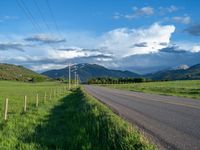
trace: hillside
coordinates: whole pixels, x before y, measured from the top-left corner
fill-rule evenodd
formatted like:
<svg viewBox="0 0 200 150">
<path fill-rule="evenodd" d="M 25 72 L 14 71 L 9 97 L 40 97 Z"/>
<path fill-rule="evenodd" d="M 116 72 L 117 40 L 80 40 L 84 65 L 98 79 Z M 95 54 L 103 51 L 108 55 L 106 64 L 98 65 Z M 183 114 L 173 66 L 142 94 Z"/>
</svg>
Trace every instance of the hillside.
<svg viewBox="0 0 200 150">
<path fill-rule="evenodd" d="M 37 73 L 22 66 L 19 66 L 11 64 L 0 64 L 0 80 L 8 80 L 25 81 L 42 81 L 46 79 L 47 79 L 47 77 L 43 75 L 41 75 Z"/>
<path fill-rule="evenodd" d="M 145 77 L 150 78 L 154 80 L 185 80 L 200 79 L 200 64 L 199 64 L 192 66 L 186 69 L 182 69 L 178 68 L 180 69 L 167 70 L 161 71 L 151 74 L 145 75 Z"/>
<path fill-rule="evenodd" d="M 76 69 L 78 74 L 79 74 L 81 82 L 82 81 L 86 81 L 91 78 L 100 77 L 117 77 L 115 78 L 122 77 L 138 77 L 139 75 L 135 73 L 128 71 L 114 70 L 108 69 L 102 66 L 94 64 L 80 64 L 76 65 L 73 65 L 71 68 L 72 76 L 72 80 L 74 77 L 75 67 Z M 68 68 L 69 67 L 57 70 L 53 70 L 47 71 L 43 73 L 42 74 L 52 78 L 59 78 L 61 77 L 68 78 Z"/>
</svg>

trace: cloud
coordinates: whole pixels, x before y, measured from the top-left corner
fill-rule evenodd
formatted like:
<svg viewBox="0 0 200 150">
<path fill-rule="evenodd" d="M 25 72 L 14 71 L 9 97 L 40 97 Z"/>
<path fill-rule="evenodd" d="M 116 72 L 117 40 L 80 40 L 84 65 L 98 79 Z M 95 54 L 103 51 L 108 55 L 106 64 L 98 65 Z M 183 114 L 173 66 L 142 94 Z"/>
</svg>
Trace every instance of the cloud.
<svg viewBox="0 0 200 150">
<path fill-rule="evenodd" d="M 16 20 L 20 19 L 16 16 L 10 16 L 6 15 L 4 16 L 0 16 L 0 22 L 2 22 L 10 20 Z"/>
<path fill-rule="evenodd" d="M 163 46 L 167 46 L 169 44 L 166 42 L 160 42 L 162 43 L 158 43 Z"/>
<path fill-rule="evenodd" d="M 175 23 L 189 24 L 191 22 L 191 18 L 188 16 L 174 16 L 176 17 L 172 17 L 172 21 L 177 22 Z"/>
<path fill-rule="evenodd" d="M 10 41 L 14 42 L 5 41 L 4 36 L 0 36 L 0 40 L 3 41 L 0 46 L 0 62 L 12 63 L 22 65 L 40 72 L 45 70 L 54 69 L 65 66 L 67 62 L 76 63 L 96 63 L 110 68 L 121 69 L 131 69 L 132 71 L 143 72 L 149 72 L 154 71 L 175 65 L 184 64 L 182 60 L 192 61 L 187 63 L 187 65 L 198 63 L 200 56 L 200 43 L 188 42 L 190 41 L 172 42 L 170 39 L 175 30 L 175 25 L 163 25 L 156 23 L 144 28 L 119 28 L 106 32 L 101 35 L 97 35 L 90 33 L 79 33 L 65 32 L 65 39 L 68 41 L 61 44 L 59 42 L 54 44 L 54 48 L 53 48 L 46 44 L 24 40 L 27 38 L 20 36 L 16 36 L 10 37 Z M 14 51 L 10 51 L 14 46 L 18 48 Z M 20 48 L 26 52 L 22 53 L 18 52 Z M 13 45 L 9 47 L 10 42 Z M 4 48 L 6 44 L 7 49 Z M 170 65 L 167 64 L 168 61 Z"/>
<path fill-rule="evenodd" d="M 127 14 L 123 16 L 128 19 L 132 19 L 143 16 L 149 16 L 154 14 L 154 9 L 152 7 L 148 6 L 140 8 L 136 7 L 133 7 L 133 11 L 135 11 L 131 14 Z"/>
<path fill-rule="evenodd" d="M 134 47 L 147 47 L 147 43 L 145 42 L 141 42 L 143 43 L 137 43 L 132 46 Z"/>
<path fill-rule="evenodd" d="M 154 13 L 154 9 L 152 7 L 148 6 L 146 7 L 139 8 L 135 7 L 132 9 L 134 10 L 136 14 L 141 15 L 152 15 Z"/>
<path fill-rule="evenodd" d="M 0 51 L 16 50 L 19 51 L 24 52 L 25 50 L 24 49 L 25 45 L 17 43 L 0 43 Z"/>
<path fill-rule="evenodd" d="M 123 69 L 123 70 L 127 69 L 133 71 L 133 72 L 142 73 L 142 74 L 154 72 L 166 69 L 170 69 L 176 66 L 180 66 L 181 64 L 185 64 L 191 66 L 199 63 L 200 53 L 200 52 L 196 53 L 191 53 L 193 52 L 185 51 L 183 54 L 182 52 L 178 53 L 174 53 L 161 51 L 162 52 L 148 54 L 134 55 L 120 59 L 112 62 L 116 64 L 114 66 L 113 64 L 109 65 L 109 63 L 106 64 L 108 68 L 109 67 L 115 69 Z"/>
<path fill-rule="evenodd" d="M 113 19 L 117 19 L 115 20 L 122 18 L 120 17 L 124 17 L 119 13 L 117 12 L 113 15 Z"/>
<path fill-rule="evenodd" d="M 200 36 L 200 23 L 198 24 L 196 24 L 189 27 L 184 30 L 186 32 L 194 36 Z"/>
<path fill-rule="evenodd" d="M 36 71 L 41 72 L 48 70 L 57 69 L 61 69 L 66 67 L 68 65 L 66 64 L 62 64 L 48 63 L 50 64 L 46 64 L 34 65 L 30 67 L 31 69 Z"/>
<path fill-rule="evenodd" d="M 192 52 L 200 52 L 200 44 L 198 45 L 194 45 L 192 48 Z"/>
<path fill-rule="evenodd" d="M 53 37 L 51 35 L 41 34 L 37 34 L 39 35 L 35 35 L 24 39 L 26 41 L 36 42 L 47 43 L 62 43 L 67 41 L 63 38 Z"/>
<path fill-rule="evenodd" d="M 172 25 L 165 25 L 163 26 L 156 23 L 147 28 L 130 29 L 128 28 L 119 28 L 108 32 L 103 35 L 102 40 L 99 46 L 104 47 L 106 51 L 111 53 L 116 57 L 124 57 L 137 54 L 146 54 L 154 52 L 158 52 L 160 48 L 161 49 L 167 47 L 166 45 L 160 45 L 160 43 L 167 43 L 167 45 L 170 41 L 171 34 L 175 31 L 175 27 Z M 147 47 L 135 47 L 132 45 L 138 45 L 138 43 L 143 43 L 147 44 L 145 46 Z"/>
<path fill-rule="evenodd" d="M 164 7 L 154 8 L 150 6 L 145 6 L 140 8 L 136 7 L 134 7 L 132 8 L 133 12 L 128 14 L 123 13 L 115 12 L 113 16 L 113 19 L 117 19 L 115 20 L 122 18 L 128 19 L 130 20 L 135 19 L 141 17 L 157 16 L 164 15 L 178 11 L 178 7 L 177 7 L 173 5 L 172 5 L 168 7 Z M 186 19 L 185 22 L 187 22 Z M 176 18 L 175 19 L 176 21 Z"/>
<path fill-rule="evenodd" d="M 165 14 L 174 12 L 178 10 L 178 7 L 177 7 L 173 5 L 172 5 L 168 7 L 159 7 L 159 13 L 163 15 Z"/>
<path fill-rule="evenodd" d="M 200 43 L 191 42 L 185 41 L 186 42 L 183 41 L 181 42 L 176 42 L 177 47 L 178 45 L 178 50 L 182 50 L 193 53 L 197 53 L 200 52 Z"/>
<path fill-rule="evenodd" d="M 160 49 L 159 52 L 172 53 L 186 53 L 187 51 L 188 50 L 184 50 L 180 49 L 177 45 L 171 45 L 173 46 L 169 46 L 165 48 Z"/>
<path fill-rule="evenodd" d="M 79 55 L 83 53 L 81 53 L 78 55 L 77 53 L 73 53 L 75 54 L 68 56 L 68 58 L 66 58 L 60 55 L 56 55 L 48 54 L 45 56 L 34 56 L 28 55 L 20 56 L 18 55 L 14 57 L 12 56 L 7 56 L 1 57 L 1 54 L 0 56 L 0 60 L 8 63 L 12 63 L 16 64 L 23 65 L 36 71 L 40 72 L 52 69 L 64 68 L 69 62 L 72 63 L 95 63 L 102 64 L 102 66 L 104 62 L 109 62 L 113 60 L 113 57 L 108 55 L 102 54 L 96 54 Z M 70 52 L 71 54 L 74 52 Z"/>
</svg>

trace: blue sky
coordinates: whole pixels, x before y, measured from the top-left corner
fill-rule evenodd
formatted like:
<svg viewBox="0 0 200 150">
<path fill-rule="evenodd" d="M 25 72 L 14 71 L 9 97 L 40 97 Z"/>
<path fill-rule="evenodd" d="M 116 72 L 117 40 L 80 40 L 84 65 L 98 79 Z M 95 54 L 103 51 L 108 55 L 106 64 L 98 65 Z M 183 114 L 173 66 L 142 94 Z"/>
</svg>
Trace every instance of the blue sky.
<svg viewBox="0 0 200 150">
<path fill-rule="evenodd" d="M 110 68 L 127 70 L 126 69 L 140 73 L 146 73 L 178 66 L 183 64 L 192 65 L 200 62 L 200 22 L 199 11 L 200 1 L 194 0 L 182 0 L 164 1 L 150 0 L 146 1 L 142 0 L 103 0 L 99 1 L 89 0 L 2 0 L 0 3 L 0 63 L 12 63 L 22 65 L 39 72 L 51 69 L 62 68 L 68 63 L 96 63 Z"/>
</svg>

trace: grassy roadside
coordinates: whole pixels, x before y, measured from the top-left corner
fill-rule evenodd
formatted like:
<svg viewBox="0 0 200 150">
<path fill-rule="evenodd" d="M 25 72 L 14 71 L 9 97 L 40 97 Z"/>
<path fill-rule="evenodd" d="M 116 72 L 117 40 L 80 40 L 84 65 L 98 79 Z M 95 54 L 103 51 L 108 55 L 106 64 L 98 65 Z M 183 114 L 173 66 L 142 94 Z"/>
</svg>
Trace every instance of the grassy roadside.
<svg viewBox="0 0 200 150">
<path fill-rule="evenodd" d="M 37 149 L 41 149 L 45 150 L 50 149 L 95 149 L 99 150 L 104 149 L 155 149 L 155 147 L 151 144 L 136 130 L 128 123 L 115 114 L 108 108 L 92 97 L 83 92 L 82 89 L 77 88 L 70 92 L 67 92 L 63 95 L 45 103 L 46 104 L 41 104 L 39 108 L 29 108 L 28 112 L 24 114 L 19 113 L 13 114 L 11 111 L 9 121 L 0 123 L 0 150 L 21 149 L 28 150 Z M 17 85 L 18 89 L 29 90 L 32 88 L 30 84 L 26 89 L 23 84 L 12 83 Z M 54 83 L 45 83 L 43 86 L 39 85 L 42 93 L 44 87 L 49 87 L 49 85 Z M 0 97 L 3 97 L 1 93 L 6 93 L 4 89 L 4 92 L 1 87 Z M 12 95 L 17 94 L 14 91 Z M 19 108 L 19 105 L 14 106 Z M 13 88 L 17 88 L 14 85 Z"/>
<path fill-rule="evenodd" d="M 200 80 L 185 80 L 181 81 L 176 81 L 158 82 L 139 83 L 125 84 L 114 84 L 100 85 L 102 86 L 119 89 L 126 90 L 142 92 L 149 93 L 165 95 L 168 95 L 182 97 L 198 99 L 200 99 Z"/>
<path fill-rule="evenodd" d="M 97 137 L 94 141 L 94 145 L 98 144 L 99 146 L 98 150 L 99 149 L 146 149 L 150 150 L 151 149 L 155 149 L 154 145 L 149 143 L 135 128 L 133 128 L 131 124 L 126 121 L 125 121 L 115 114 L 106 106 L 91 96 L 84 92 L 81 92 L 86 102 L 85 104 L 86 112 L 91 119 L 91 124 L 95 125 L 92 130 L 93 131 L 88 131 L 94 134 L 95 133 L 94 137 Z"/>
</svg>

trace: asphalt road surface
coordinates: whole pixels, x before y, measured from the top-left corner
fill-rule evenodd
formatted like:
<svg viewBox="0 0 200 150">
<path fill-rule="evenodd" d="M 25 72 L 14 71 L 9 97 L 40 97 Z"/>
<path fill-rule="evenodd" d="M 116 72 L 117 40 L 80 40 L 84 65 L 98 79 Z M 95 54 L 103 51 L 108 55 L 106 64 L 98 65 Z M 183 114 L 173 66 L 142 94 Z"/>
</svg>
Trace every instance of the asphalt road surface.
<svg viewBox="0 0 200 150">
<path fill-rule="evenodd" d="M 200 150 L 200 100 L 196 100 L 184 98 L 180 98 L 171 96 L 164 96 L 158 95 L 148 94 L 137 92 L 127 91 L 88 85 L 83 86 L 87 92 L 110 107 L 112 109 L 131 122 L 136 125 L 146 133 L 149 137 L 153 137 L 154 141 L 158 144 L 160 149 L 167 149 L 196 150 Z"/>
</svg>

